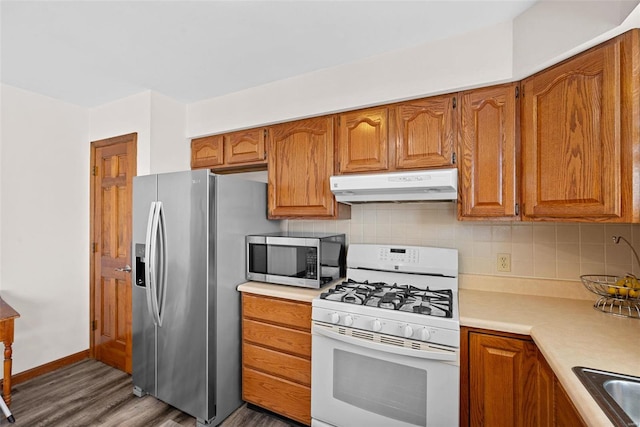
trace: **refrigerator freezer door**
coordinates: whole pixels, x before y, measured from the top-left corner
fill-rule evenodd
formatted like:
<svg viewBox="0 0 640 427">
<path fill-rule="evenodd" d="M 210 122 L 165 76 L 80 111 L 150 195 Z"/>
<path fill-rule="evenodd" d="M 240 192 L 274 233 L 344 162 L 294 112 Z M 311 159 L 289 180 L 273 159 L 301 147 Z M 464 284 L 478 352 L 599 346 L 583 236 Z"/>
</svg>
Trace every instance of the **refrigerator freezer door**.
<svg viewBox="0 0 640 427">
<path fill-rule="evenodd" d="M 154 211 L 157 194 L 157 176 L 142 176 L 133 178 L 133 216 L 132 241 L 138 261 L 133 264 L 133 276 L 137 278 L 132 288 L 132 377 L 135 393 L 139 395 L 156 393 L 156 331 L 147 297 L 149 291 L 148 284 L 148 271 L 138 271 L 149 264 L 148 253 L 145 249 L 147 237 L 147 232 L 152 204 Z"/>
</svg>

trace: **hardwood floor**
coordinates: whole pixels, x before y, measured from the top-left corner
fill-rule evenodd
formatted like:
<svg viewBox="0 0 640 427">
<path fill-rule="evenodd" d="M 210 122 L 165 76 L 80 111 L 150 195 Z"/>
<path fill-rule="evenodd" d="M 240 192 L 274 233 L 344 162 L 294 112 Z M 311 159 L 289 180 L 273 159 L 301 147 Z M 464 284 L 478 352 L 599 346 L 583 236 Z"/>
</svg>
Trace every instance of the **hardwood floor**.
<svg viewBox="0 0 640 427">
<path fill-rule="evenodd" d="M 0 426 L 85 427 L 91 426 L 132 427 L 172 427 L 187 426 L 192 427 L 196 425 L 194 418 L 150 396 L 139 398 L 133 395 L 131 377 L 125 373 L 92 359 L 87 359 L 55 371 L 32 379 L 13 387 L 11 411 L 16 420 L 14 424 L 9 423 L 3 416 L 0 422 Z M 299 425 L 244 405 L 225 420 L 220 427 L 258 426 L 263 427 L 285 427 Z"/>
</svg>

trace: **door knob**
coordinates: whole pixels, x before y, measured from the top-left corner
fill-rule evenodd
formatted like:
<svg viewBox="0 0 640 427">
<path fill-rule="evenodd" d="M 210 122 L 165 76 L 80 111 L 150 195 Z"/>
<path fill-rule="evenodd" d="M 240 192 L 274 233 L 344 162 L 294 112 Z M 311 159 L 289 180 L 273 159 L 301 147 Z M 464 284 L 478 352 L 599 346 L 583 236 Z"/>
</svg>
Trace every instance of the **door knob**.
<svg viewBox="0 0 640 427">
<path fill-rule="evenodd" d="M 115 268 L 115 271 L 121 272 L 125 272 L 130 273 L 132 270 L 131 266 L 127 265 L 126 265 L 122 268 Z"/>
</svg>

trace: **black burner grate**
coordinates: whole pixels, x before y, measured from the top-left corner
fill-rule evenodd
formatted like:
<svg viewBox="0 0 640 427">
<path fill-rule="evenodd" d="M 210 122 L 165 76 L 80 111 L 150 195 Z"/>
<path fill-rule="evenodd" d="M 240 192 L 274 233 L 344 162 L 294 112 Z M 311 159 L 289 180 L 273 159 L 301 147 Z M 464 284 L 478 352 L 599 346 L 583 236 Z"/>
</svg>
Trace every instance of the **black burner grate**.
<svg viewBox="0 0 640 427">
<path fill-rule="evenodd" d="M 453 292 L 449 289 L 441 289 L 433 290 L 428 287 L 424 288 L 401 284 L 389 284 L 381 282 L 357 282 L 350 279 L 321 294 L 319 298 L 359 305 L 373 306 L 381 308 L 447 318 L 453 318 Z"/>
</svg>

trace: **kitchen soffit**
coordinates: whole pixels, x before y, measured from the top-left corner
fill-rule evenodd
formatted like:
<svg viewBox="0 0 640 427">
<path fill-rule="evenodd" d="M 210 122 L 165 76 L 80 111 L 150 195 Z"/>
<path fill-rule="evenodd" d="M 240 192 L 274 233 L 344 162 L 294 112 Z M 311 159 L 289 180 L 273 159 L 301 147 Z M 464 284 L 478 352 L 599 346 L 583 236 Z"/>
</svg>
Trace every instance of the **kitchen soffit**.
<svg viewBox="0 0 640 427">
<path fill-rule="evenodd" d="M 119 1 L 4 1 L 0 3 L 0 76 L 3 83 L 79 105 L 91 107 L 146 90 L 152 90 L 186 103 L 203 100 L 301 74 L 356 61 L 368 57 L 448 37 L 511 20 L 538 0 L 486 1 Z"/>
</svg>

